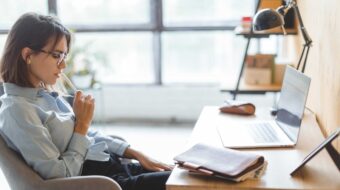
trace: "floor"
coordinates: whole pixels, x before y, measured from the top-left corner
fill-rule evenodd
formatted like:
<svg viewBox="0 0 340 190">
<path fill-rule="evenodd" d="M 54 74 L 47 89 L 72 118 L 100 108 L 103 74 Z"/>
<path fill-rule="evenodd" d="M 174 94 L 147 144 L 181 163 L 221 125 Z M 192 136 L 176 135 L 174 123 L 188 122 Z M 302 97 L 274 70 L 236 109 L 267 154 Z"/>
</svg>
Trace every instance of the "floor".
<svg viewBox="0 0 340 190">
<path fill-rule="evenodd" d="M 108 125 L 109 124 L 97 124 L 92 127 L 106 134 L 111 135 L 116 135 L 120 136 L 124 138 L 130 143 L 133 148 L 137 149 L 158 160 L 169 164 L 173 164 L 173 157 L 177 154 L 181 152 L 183 146 L 186 142 L 191 133 L 194 126 L 194 122 L 182 123 L 146 123 L 138 124 L 136 122 L 132 123 L 116 123 Z M 1 170 L 0 171 L 0 190 L 10 190 L 6 180 Z"/>
<path fill-rule="evenodd" d="M 156 124 L 132 125 L 117 125 L 112 126 L 104 125 L 99 125 L 95 127 L 104 133 L 109 135 L 111 134 L 120 136 L 124 138 L 130 143 L 133 148 L 140 150 L 158 160 L 166 163 L 173 164 L 173 157 L 177 154 L 182 151 L 179 147 L 182 147 L 183 144 L 186 144 L 187 140 L 190 136 L 192 130 L 194 126 L 194 123 L 186 123 L 184 124 Z"/>
</svg>

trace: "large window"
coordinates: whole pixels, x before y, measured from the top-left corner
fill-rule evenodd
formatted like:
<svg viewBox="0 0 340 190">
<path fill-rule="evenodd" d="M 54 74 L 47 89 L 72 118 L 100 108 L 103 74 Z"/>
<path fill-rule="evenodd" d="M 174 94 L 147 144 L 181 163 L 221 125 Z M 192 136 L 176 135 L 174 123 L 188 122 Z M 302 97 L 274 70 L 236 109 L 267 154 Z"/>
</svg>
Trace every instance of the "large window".
<svg viewBox="0 0 340 190">
<path fill-rule="evenodd" d="M 0 35 L 0 56 L 2 54 L 4 47 L 6 39 L 7 39 L 7 35 Z"/>
<path fill-rule="evenodd" d="M 150 0 L 126 0 L 128 1 L 120 0 L 58 0 L 58 15 L 64 24 L 71 25 L 85 25 L 100 24 L 104 25 L 113 24 L 125 24 L 150 23 Z"/>
<path fill-rule="evenodd" d="M 47 14 L 48 12 L 48 4 L 46 0 L 0 0 L 1 4 L 0 5 L 0 29 L 9 29 L 18 18 L 21 15 L 26 12 L 35 12 L 43 14 Z"/>
<path fill-rule="evenodd" d="M 152 32 L 117 32 L 115 33 L 80 33 L 75 35 L 75 39 L 74 48 L 78 49 L 83 48 L 84 54 L 86 56 L 94 57 L 94 59 L 90 60 L 91 66 L 96 72 L 96 79 L 104 83 L 143 84 L 151 84 L 155 83 L 154 72 L 154 67 L 152 59 Z"/>
<path fill-rule="evenodd" d="M 214 83 L 219 78 L 223 76 L 223 71 L 225 71 L 226 63 L 232 60 L 232 56 L 229 43 L 233 41 L 234 36 L 232 32 L 220 31 L 187 31 L 183 32 L 166 32 L 162 35 L 163 39 L 162 58 L 162 64 L 163 82 L 168 84 L 171 83 Z"/>
<path fill-rule="evenodd" d="M 73 50 L 80 49 L 90 62 L 90 66 L 96 73 L 96 79 L 102 83 L 117 84 L 217 84 L 228 81 L 235 81 L 241 63 L 245 45 L 244 37 L 234 35 L 233 30 L 239 24 L 241 17 L 253 15 L 256 0 L 130 0 L 126 1 L 118 0 L 32 0 L 1 0 L 0 13 L 0 51 L 2 50 L 7 32 L 16 19 L 24 12 L 32 11 L 44 14 L 56 14 L 64 24 L 74 32 Z M 270 40 L 263 40 L 252 44 L 251 51 L 276 51 L 276 45 Z"/>
<path fill-rule="evenodd" d="M 164 23 L 166 26 L 177 25 L 202 25 L 207 26 L 228 24 L 233 23 L 237 23 L 242 16 L 248 16 L 252 15 L 254 7 L 254 0 L 163 0 L 164 19 Z"/>
</svg>

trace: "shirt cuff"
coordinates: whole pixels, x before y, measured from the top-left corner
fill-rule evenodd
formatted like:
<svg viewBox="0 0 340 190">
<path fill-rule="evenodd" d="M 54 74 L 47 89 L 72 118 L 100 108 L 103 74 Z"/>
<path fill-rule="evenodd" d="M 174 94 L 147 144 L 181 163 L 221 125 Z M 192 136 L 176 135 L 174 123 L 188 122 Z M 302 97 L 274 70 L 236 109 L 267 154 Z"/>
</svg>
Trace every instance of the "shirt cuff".
<svg viewBox="0 0 340 190">
<path fill-rule="evenodd" d="M 77 133 L 73 133 L 73 135 L 70 142 L 68 149 L 77 152 L 83 156 L 84 158 L 89 147 L 91 143 L 90 141 L 87 137 Z"/>
<path fill-rule="evenodd" d="M 125 152 L 125 151 L 129 146 L 130 148 L 130 144 L 124 141 L 122 141 L 118 139 L 114 139 L 115 143 L 119 145 L 117 146 L 110 146 L 110 152 L 114 153 L 120 156 L 123 156 Z"/>
</svg>

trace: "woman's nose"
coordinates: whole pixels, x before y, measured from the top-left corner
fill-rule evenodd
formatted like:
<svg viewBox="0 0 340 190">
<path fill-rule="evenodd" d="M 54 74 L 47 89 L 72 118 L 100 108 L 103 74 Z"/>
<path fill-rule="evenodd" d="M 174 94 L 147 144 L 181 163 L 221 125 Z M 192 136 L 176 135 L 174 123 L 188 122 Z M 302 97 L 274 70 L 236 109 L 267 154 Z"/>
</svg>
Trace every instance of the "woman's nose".
<svg viewBox="0 0 340 190">
<path fill-rule="evenodd" d="M 66 68 L 67 65 L 65 60 L 63 60 L 59 63 L 58 68 L 62 69 Z"/>
</svg>

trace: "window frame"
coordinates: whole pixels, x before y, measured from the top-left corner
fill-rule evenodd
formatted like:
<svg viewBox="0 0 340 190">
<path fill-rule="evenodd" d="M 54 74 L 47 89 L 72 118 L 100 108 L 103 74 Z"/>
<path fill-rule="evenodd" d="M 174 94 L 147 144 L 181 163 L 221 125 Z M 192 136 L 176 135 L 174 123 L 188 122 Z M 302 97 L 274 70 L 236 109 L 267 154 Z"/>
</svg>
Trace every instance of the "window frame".
<svg viewBox="0 0 340 190">
<path fill-rule="evenodd" d="M 150 0 L 150 23 L 142 24 L 128 24 L 124 25 L 120 24 L 98 25 L 67 25 L 65 26 L 75 31 L 75 33 L 108 32 L 136 32 L 145 31 L 152 32 L 152 46 L 154 70 L 154 76 L 155 80 L 154 85 L 163 85 L 162 78 L 162 41 L 161 36 L 163 32 L 171 32 L 194 31 L 233 31 L 238 24 L 237 22 L 233 21 L 226 22 L 219 24 L 198 26 L 190 23 L 186 26 L 182 24 L 168 26 L 164 26 L 163 21 L 163 0 Z M 48 4 L 48 14 L 58 16 L 58 0 L 47 0 Z M 4 34 L 8 34 L 9 29 L 0 28 L 0 35 Z M 256 3 L 254 0 L 254 7 Z M 135 85 L 141 85 L 140 83 Z"/>
</svg>

